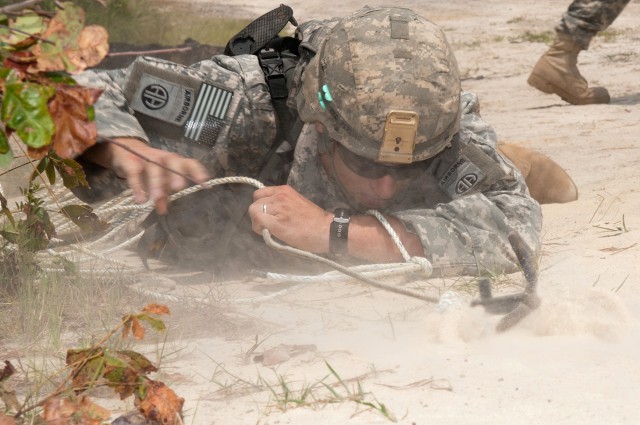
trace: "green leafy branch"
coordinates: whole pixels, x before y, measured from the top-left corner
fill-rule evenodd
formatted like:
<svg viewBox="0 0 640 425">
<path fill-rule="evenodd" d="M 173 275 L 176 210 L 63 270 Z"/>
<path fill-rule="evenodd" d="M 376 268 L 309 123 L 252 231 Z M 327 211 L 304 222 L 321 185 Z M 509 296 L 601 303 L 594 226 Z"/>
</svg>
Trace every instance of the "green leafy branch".
<svg viewBox="0 0 640 425">
<path fill-rule="evenodd" d="M 34 184 L 36 178 L 53 185 L 59 174 L 65 187 L 88 186 L 83 169 L 74 159 L 96 143 L 97 135 L 93 106 L 101 94 L 101 90 L 78 86 L 72 75 L 100 62 L 108 51 L 108 35 L 102 26 L 84 26 L 84 10 L 70 2 L 25 1 L 20 3 L 0 8 L 0 152 L 0 169 L 10 165 L 14 157 L 10 142 L 11 136 L 26 147 L 22 149 L 31 159 L 39 160 L 29 180 L 29 187 L 23 191 L 26 201 L 17 206 L 25 218 L 18 221 L 7 207 L 6 199 L 2 198 L 2 213 L 8 221 L 0 230 L 0 236 L 9 242 L 17 244 L 19 252 L 33 252 L 46 248 L 51 238 L 55 236 L 55 229 L 41 200 L 35 196 L 39 186 Z M 65 207 L 59 211 L 68 217 L 84 231 L 104 230 L 105 225 L 92 212 L 88 206 L 75 205 Z M 41 4 L 53 5 L 54 10 L 42 10 Z"/>
<path fill-rule="evenodd" d="M 125 315 L 121 322 L 90 348 L 68 350 L 66 358 L 66 367 L 56 374 L 67 371 L 67 376 L 48 396 L 28 407 L 18 402 L 14 392 L 7 387 L 6 381 L 15 371 L 10 362 L 5 361 L 5 368 L 0 369 L 0 395 L 8 409 L 16 411 L 11 418 L 0 413 L 0 424 L 4 418 L 17 419 L 37 408 L 42 408 L 41 417 L 45 423 L 68 423 L 72 416 L 78 425 L 99 425 L 109 417 L 109 411 L 91 402 L 86 396 L 87 390 L 101 386 L 111 387 L 122 400 L 134 395 L 134 404 L 145 418 L 168 425 L 182 424 L 181 415 L 184 399 L 179 397 L 163 383 L 149 378 L 147 375 L 158 370 L 144 355 L 131 350 L 111 350 L 104 345 L 115 335 L 121 332 L 121 338 L 126 338 L 130 335 L 140 341 L 145 335 L 144 323 L 160 333 L 165 330 L 165 323 L 155 316 L 170 314 L 168 307 L 158 304 L 148 304 L 140 313 Z"/>
<path fill-rule="evenodd" d="M 0 13 L 0 93 L 2 97 L 1 117 L 4 127 L 0 133 L 0 167 L 8 166 L 13 157 L 8 138 L 15 133 L 28 148 L 29 156 L 40 158 L 52 149 L 62 158 L 73 158 L 95 143 L 96 134 L 92 107 L 100 94 L 99 90 L 79 87 L 69 73 L 79 72 L 100 62 L 108 51 L 108 35 L 102 26 L 84 26 L 84 11 L 70 2 L 62 2 L 51 19 L 47 13 L 38 13 L 25 7 L 16 18 Z"/>
</svg>

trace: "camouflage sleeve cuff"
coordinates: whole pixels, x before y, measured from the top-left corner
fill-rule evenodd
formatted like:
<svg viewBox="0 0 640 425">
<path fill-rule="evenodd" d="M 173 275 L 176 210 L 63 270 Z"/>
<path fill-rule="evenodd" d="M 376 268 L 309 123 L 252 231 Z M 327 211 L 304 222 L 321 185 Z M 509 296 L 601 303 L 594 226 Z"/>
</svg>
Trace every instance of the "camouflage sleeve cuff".
<svg viewBox="0 0 640 425">
<path fill-rule="evenodd" d="M 130 138 L 137 139 L 149 144 L 149 140 L 147 135 L 139 124 L 135 117 L 127 113 L 105 109 L 99 110 L 96 109 L 96 124 L 98 135 L 105 138 Z"/>
<path fill-rule="evenodd" d="M 95 112 L 95 121 L 99 136 L 109 138 L 126 137 L 139 139 L 149 143 L 148 137 L 137 120 L 124 95 L 122 88 L 126 81 L 128 74 L 128 69 L 121 69 L 108 71 L 86 71 L 74 78 L 80 85 L 102 89 L 103 92 L 94 106 Z"/>
<path fill-rule="evenodd" d="M 533 255 L 538 256 L 540 245 L 539 235 L 541 224 L 541 215 L 538 206 L 526 196 L 510 195 L 497 195 L 499 199 L 489 200 L 484 194 L 474 194 L 446 204 L 440 204 L 434 209 L 417 209 L 393 213 L 404 225 L 419 237 L 424 247 L 425 257 L 431 261 L 436 274 L 444 276 L 485 274 L 490 273 L 510 273 L 518 270 L 517 260 L 508 241 L 509 232 L 516 229 L 527 243 Z M 512 214 L 506 215 L 499 205 L 503 204 L 513 210 Z M 469 215 L 468 211 L 477 211 Z"/>
</svg>

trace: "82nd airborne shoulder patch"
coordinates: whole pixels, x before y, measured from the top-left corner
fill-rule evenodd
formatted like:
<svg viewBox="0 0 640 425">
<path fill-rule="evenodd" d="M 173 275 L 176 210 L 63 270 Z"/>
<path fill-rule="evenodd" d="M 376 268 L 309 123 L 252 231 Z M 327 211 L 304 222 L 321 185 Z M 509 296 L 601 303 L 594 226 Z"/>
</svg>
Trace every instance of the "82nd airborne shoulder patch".
<svg viewBox="0 0 640 425">
<path fill-rule="evenodd" d="M 480 168 L 463 156 L 461 156 L 446 172 L 439 182 L 439 186 L 453 199 L 457 198 L 469 192 L 487 177 Z"/>
<path fill-rule="evenodd" d="M 233 91 L 203 82 L 198 82 L 199 87 L 195 88 L 180 82 L 171 82 L 157 76 L 143 73 L 140 79 L 140 83 L 131 103 L 134 110 L 147 116 L 178 127 L 182 127 L 182 137 L 198 143 L 213 147 L 217 140 L 227 116 L 233 96 Z"/>
</svg>

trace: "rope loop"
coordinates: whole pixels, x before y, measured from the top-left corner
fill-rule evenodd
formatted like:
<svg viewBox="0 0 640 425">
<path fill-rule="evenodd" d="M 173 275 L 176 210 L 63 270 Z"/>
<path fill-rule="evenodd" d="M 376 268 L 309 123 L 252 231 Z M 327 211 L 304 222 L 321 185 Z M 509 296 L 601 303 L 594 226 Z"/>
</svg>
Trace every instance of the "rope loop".
<svg viewBox="0 0 640 425">
<path fill-rule="evenodd" d="M 381 213 L 371 209 L 367 213 L 376 217 L 387 231 L 406 262 L 394 264 L 375 264 L 349 268 L 321 256 L 285 245 L 280 244 L 273 240 L 268 230 L 264 229 L 262 233 L 263 238 L 268 247 L 293 255 L 307 258 L 330 266 L 339 273 L 305 277 L 322 281 L 336 280 L 342 274 L 358 280 L 372 287 L 437 304 L 438 299 L 427 295 L 393 285 L 383 283 L 371 278 L 418 272 L 422 272 L 429 277 L 432 271 L 432 265 L 426 258 L 409 255 L 395 231 Z M 89 249 L 111 237 L 125 226 L 127 222 L 155 208 L 151 201 L 141 205 L 134 205 L 130 190 L 109 201 L 93 211 L 98 216 L 112 216 L 118 223 L 112 230 L 97 240 L 87 243 L 65 244 L 63 240 L 56 239 L 51 241 L 58 246 L 39 253 L 39 255 L 45 254 L 52 258 L 73 254 L 81 254 L 77 261 L 85 261 L 89 259 L 97 259 L 112 267 L 116 266 L 130 269 L 134 268 L 131 264 L 111 258 L 110 253 L 134 244 L 142 235 L 143 231 L 116 246 L 99 252 Z M 241 176 L 232 176 L 212 179 L 204 183 L 189 187 L 170 196 L 169 201 L 218 185 L 239 183 L 252 185 L 257 188 L 265 187 L 263 183 L 255 179 Z M 290 280 L 293 276 L 280 276 L 280 279 Z"/>
<path fill-rule="evenodd" d="M 399 237 L 386 218 L 377 210 L 368 210 L 366 213 L 375 217 L 382 225 L 388 233 L 400 252 L 406 262 L 410 262 L 418 264 L 421 266 L 423 272 L 427 277 L 431 275 L 433 270 L 431 262 L 426 257 L 410 256 Z"/>
<path fill-rule="evenodd" d="M 421 270 L 427 277 L 432 275 L 433 269 L 431 262 L 427 259 L 428 258 L 417 256 L 412 256 L 409 260 L 409 262 L 414 263 L 415 263 L 421 266 Z"/>
</svg>

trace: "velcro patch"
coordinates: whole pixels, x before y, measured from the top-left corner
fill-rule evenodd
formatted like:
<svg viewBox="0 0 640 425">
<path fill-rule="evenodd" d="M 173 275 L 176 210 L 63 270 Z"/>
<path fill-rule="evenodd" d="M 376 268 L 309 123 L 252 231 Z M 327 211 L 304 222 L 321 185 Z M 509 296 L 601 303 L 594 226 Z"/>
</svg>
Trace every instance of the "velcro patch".
<svg viewBox="0 0 640 425">
<path fill-rule="evenodd" d="M 390 34 L 392 39 L 410 39 L 409 27 L 409 23 L 407 18 L 399 16 L 390 16 L 391 34 Z"/>
<path fill-rule="evenodd" d="M 194 98 L 194 90 L 189 87 L 182 86 L 148 74 L 142 74 L 138 88 L 131 102 L 132 108 L 136 111 L 165 122 L 180 126 L 185 123 L 193 106 Z"/>
<path fill-rule="evenodd" d="M 203 83 L 200 89 L 190 117 L 185 126 L 185 137 L 200 143 L 214 145 L 222 124 L 225 118 L 234 93 L 209 84 Z"/>
<path fill-rule="evenodd" d="M 479 167 L 478 167 L 462 155 L 447 171 L 443 177 L 439 180 L 439 186 L 453 199 L 457 198 L 468 192 L 486 178 L 486 176 Z"/>
</svg>

